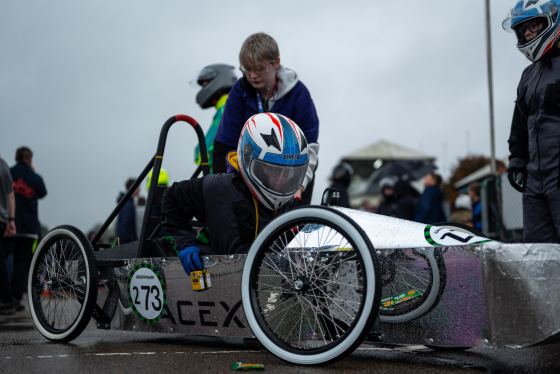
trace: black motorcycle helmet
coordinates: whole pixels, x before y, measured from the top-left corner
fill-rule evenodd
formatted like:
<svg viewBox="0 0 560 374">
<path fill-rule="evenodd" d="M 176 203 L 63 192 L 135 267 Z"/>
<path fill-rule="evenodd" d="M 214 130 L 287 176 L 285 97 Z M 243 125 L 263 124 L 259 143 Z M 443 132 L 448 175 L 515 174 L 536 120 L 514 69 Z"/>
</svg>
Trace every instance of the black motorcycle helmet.
<svg viewBox="0 0 560 374">
<path fill-rule="evenodd" d="M 205 67 L 202 70 L 198 75 L 197 82 L 202 88 L 198 93 L 196 99 L 197 103 L 204 109 L 214 106 L 221 96 L 230 92 L 233 85 L 237 80 L 237 76 L 235 74 L 235 68 L 232 66 L 224 64 L 213 64 Z M 206 85 L 203 84 L 207 81 Z"/>
<path fill-rule="evenodd" d="M 354 173 L 352 166 L 346 162 L 340 162 L 333 170 L 333 172 L 331 178 L 333 181 L 337 181 L 347 186 L 349 185 L 352 177 Z"/>
</svg>

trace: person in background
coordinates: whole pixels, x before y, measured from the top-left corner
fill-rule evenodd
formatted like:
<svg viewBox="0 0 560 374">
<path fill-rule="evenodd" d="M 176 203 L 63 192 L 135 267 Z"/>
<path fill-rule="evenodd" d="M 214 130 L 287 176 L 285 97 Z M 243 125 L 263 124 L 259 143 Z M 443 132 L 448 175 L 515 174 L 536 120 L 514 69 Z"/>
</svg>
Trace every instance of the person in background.
<svg viewBox="0 0 560 374">
<path fill-rule="evenodd" d="M 16 163 L 10 170 L 13 182 L 13 187 L 16 205 L 15 220 L 15 225 L 17 229 L 17 233 L 10 237 L 10 243 L 13 249 L 13 271 L 11 283 L 11 290 L 14 307 L 16 311 L 23 310 L 24 306 L 20 302 L 27 287 L 26 280 L 32 258 L 34 245 L 39 238 L 41 234 L 38 212 L 38 200 L 46 196 L 47 192 L 45 184 L 42 177 L 36 173 L 33 164 L 33 153 L 30 148 L 24 146 L 16 149 L 15 159 Z"/>
<path fill-rule="evenodd" d="M 212 173 L 212 163 L 214 143 L 214 139 L 222 117 L 228 95 L 237 79 L 234 67 L 226 64 L 214 64 L 204 67 L 198 76 L 196 82 L 201 88 L 196 97 L 196 101 L 203 110 L 212 107 L 216 109 L 212 122 L 205 135 L 205 142 L 207 150 L 210 173 Z M 195 147 L 195 160 L 196 164 L 200 165 L 201 161 L 199 145 Z"/>
<path fill-rule="evenodd" d="M 157 185 L 160 186 L 167 187 L 169 184 L 169 176 L 168 172 L 164 168 L 160 168 Z M 161 204 L 152 203 L 151 212 L 151 217 L 161 218 Z M 151 222 L 148 224 L 147 235 L 150 236 L 158 226 L 158 223 Z M 150 187 L 151 183 L 153 170 L 148 173 L 146 185 L 146 191 L 149 192 Z M 145 201 L 144 206 L 140 209 L 142 216 L 140 217 L 138 212 L 137 214 L 140 218 L 140 222 L 139 226 L 141 231 L 142 222 L 145 210 Z M 155 235 L 158 237 L 163 237 L 167 235 L 162 229 Z M 137 205 L 140 205 L 140 198 Z"/>
<path fill-rule="evenodd" d="M 142 196 L 138 196 L 137 198 L 136 209 L 136 225 L 137 237 L 140 238 L 142 226 L 146 203 L 146 198 Z"/>
<path fill-rule="evenodd" d="M 223 115 L 214 141 L 213 160 L 213 167 L 214 173 L 226 173 L 226 158 L 228 153 L 236 149 L 244 123 L 252 116 L 258 113 L 272 112 L 286 116 L 298 125 L 308 142 L 309 156 L 309 167 L 302 185 L 296 195 L 304 205 L 310 204 L 312 196 L 315 171 L 317 167 L 319 146 L 318 140 L 319 130 L 319 121 L 313 101 L 307 88 L 301 81 L 296 73 L 280 64 L 280 55 L 277 42 L 269 35 L 263 32 L 249 35 L 242 45 L 239 55 L 240 69 L 243 75 L 233 86 L 226 103 Z"/>
<path fill-rule="evenodd" d="M 394 187 L 398 178 L 394 176 L 387 176 L 382 178 L 379 184 L 382 196 L 382 199 L 376 211 L 377 214 L 394 217 L 397 217 L 398 213 L 398 207 L 397 202 L 394 191 Z"/>
<path fill-rule="evenodd" d="M 330 187 L 338 190 L 340 194 L 338 206 L 350 208 L 349 198 L 347 190 L 351 180 L 353 173 L 353 169 L 351 165 L 346 162 L 340 162 L 334 169 L 331 178 L 331 183 Z"/>
<path fill-rule="evenodd" d="M 116 245 L 121 245 L 138 240 L 138 237 L 136 227 L 136 211 L 134 199 L 139 193 L 139 187 L 138 187 L 122 208 L 117 217 L 116 231 L 115 234 L 117 239 Z M 135 182 L 135 178 L 129 178 L 125 184 L 126 191 L 130 189 Z M 117 200 L 118 204 L 125 196 L 126 192 L 125 192 L 121 192 Z"/>
<path fill-rule="evenodd" d="M 8 249 L 5 242 L 7 236 L 16 234 L 15 217 L 15 198 L 13 190 L 12 179 L 9 167 L 4 160 L 0 157 L 0 281 L 2 285 L 0 288 L 0 315 L 10 315 L 15 313 L 15 311 L 10 290 L 10 282 L 7 265 Z"/>
<path fill-rule="evenodd" d="M 476 182 L 471 182 L 473 183 L 469 184 L 467 192 L 472 202 L 472 217 L 473 227 L 482 232 L 482 205 L 480 195 L 481 197 L 481 187 L 480 183 Z"/>
<path fill-rule="evenodd" d="M 375 207 L 374 207 L 368 199 L 364 199 L 361 203 L 358 209 L 358 210 L 371 213 L 375 213 L 376 211 Z"/>
<path fill-rule="evenodd" d="M 559 165 L 560 151 L 560 63 L 560 0 L 522 1 L 516 2 L 503 23 L 504 30 L 516 33 L 518 50 L 532 62 L 523 72 L 517 88 L 517 94 L 508 142 L 510 152 L 508 170 L 508 180 L 513 187 L 522 193 L 523 209 L 523 229 L 525 242 L 556 243 L 560 242 L 560 169 Z"/>
<path fill-rule="evenodd" d="M 414 221 L 429 224 L 446 221 L 446 217 L 443 209 L 444 193 L 441 187 L 442 180 L 440 175 L 432 172 L 427 174 L 424 179 L 424 191 L 419 197 L 416 206 Z"/>
<path fill-rule="evenodd" d="M 466 194 L 460 194 L 455 200 L 454 206 L 454 210 L 450 216 L 450 221 L 453 222 L 469 226 L 474 227 L 473 223 L 472 202 L 471 197 Z"/>
<path fill-rule="evenodd" d="M 406 181 L 399 179 L 394 186 L 394 198 L 396 199 L 397 207 L 397 213 L 396 217 L 401 219 L 412 220 L 414 219 L 417 200 L 419 195 L 418 191 L 414 188 Z"/>
</svg>

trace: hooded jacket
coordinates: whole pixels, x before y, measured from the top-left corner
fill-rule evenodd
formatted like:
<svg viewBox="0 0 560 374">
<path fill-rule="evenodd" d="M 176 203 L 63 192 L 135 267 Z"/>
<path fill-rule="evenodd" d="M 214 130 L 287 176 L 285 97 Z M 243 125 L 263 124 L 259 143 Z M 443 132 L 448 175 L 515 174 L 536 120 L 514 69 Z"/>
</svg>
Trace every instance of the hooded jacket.
<svg viewBox="0 0 560 374">
<path fill-rule="evenodd" d="M 318 142 L 319 128 L 319 121 L 313 101 L 307 88 L 299 79 L 295 72 L 281 65 L 276 73 L 277 83 L 277 88 L 272 98 L 265 103 L 265 111 L 281 114 L 293 120 L 302 130 L 306 137 L 309 149 L 309 166 L 303 184 L 304 188 L 310 183 L 317 165 L 319 146 Z M 230 147 L 228 151 L 236 149 L 242 129 L 246 121 L 252 116 L 259 113 L 256 91 L 246 78 L 242 77 L 234 85 L 227 100 L 224 111 L 215 139 L 219 144 L 215 144 L 215 155 L 223 155 L 224 151 L 219 152 L 218 149 L 220 144 Z M 215 166 L 216 173 L 221 171 Z"/>
</svg>

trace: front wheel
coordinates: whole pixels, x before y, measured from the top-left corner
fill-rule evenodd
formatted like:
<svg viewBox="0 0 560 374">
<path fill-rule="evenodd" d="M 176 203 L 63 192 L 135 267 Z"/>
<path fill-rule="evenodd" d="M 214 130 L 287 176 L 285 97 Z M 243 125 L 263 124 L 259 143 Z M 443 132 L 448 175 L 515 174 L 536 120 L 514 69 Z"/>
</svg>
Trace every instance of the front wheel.
<svg viewBox="0 0 560 374">
<path fill-rule="evenodd" d="M 70 341 L 79 335 L 86 327 L 92 315 L 97 298 L 98 286 L 98 272 L 91 244 L 80 230 L 71 226 L 59 226 L 48 233 L 38 246 L 31 263 L 28 285 L 28 295 L 31 314 L 35 325 L 42 335 L 50 340 L 64 342 Z"/>
<path fill-rule="evenodd" d="M 257 338 L 271 353 L 288 362 L 306 365 L 328 364 L 340 359 L 354 350 L 370 331 L 379 309 L 381 286 L 376 257 L 368 237 L 354 221 L 342 213 L 326 207 L 304 207 L 287 212 L 270 223 L 259 235 L 251 247 L 245 263 L 242 280 L 242 296 L 244 309 L 249 325 Z"/>
</svg>

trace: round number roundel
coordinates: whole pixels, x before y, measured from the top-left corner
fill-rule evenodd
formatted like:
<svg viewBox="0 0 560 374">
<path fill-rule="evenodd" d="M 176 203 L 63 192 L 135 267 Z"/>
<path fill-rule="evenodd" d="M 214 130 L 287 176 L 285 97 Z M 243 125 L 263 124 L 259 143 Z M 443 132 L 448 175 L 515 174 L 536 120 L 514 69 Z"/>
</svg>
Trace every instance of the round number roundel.
<svg viewBox="0 0 560 374">
<path fill-rule="evenodd" d="M 127 282 L 128 296 L 130 304 L 134 311 L 144 321 L 148 323 L 154 323 L 161 319 L 166 301 L 165 296 L 166 292 L 163 281 L 160 278 L 159 272 L 156 272 L 153 266 L 146 264 L 138 264 L 132 271 Z"/>
</svg>

